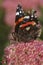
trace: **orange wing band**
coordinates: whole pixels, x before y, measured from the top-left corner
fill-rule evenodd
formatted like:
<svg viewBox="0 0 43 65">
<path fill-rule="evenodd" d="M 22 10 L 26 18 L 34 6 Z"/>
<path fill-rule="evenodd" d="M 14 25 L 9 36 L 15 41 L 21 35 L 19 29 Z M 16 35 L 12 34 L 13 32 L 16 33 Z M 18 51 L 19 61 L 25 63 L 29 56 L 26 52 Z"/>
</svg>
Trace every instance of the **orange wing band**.
<svg viewBox="0 0 43 65">
<path fill-rule="evenodd" d="M 21 25 L 21 28 L 23 28 L 29 25 L 33 25 L 34 27 L 35 23 L 33 20 L 32 22 L 28 22 L 24 24 Z"/>
<path fill-rule="evenodd" d="M 24 17 L 20 18 L 16 23 L 16 25 L 17 25 L 23 21 Z"/>
</svg>

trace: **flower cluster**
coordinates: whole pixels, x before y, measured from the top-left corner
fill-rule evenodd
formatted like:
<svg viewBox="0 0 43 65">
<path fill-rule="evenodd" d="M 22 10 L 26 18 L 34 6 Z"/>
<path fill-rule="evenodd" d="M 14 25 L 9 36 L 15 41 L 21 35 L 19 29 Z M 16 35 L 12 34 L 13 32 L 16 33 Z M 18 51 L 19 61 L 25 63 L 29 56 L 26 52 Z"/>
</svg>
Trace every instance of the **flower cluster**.
<svg viewBox="0 0 43 65">
<path fill-rule="evenodd" d="M 15 44 L 12 44 L 5 48 L 4 53 L 5 51 L 3 58 L 3 64 L 8 65 L 43 65 L 43 41 L 39 41 L 35 40 L 34 41 L 27 43 L 23 43 L 23 42 Z"/>
</svg>

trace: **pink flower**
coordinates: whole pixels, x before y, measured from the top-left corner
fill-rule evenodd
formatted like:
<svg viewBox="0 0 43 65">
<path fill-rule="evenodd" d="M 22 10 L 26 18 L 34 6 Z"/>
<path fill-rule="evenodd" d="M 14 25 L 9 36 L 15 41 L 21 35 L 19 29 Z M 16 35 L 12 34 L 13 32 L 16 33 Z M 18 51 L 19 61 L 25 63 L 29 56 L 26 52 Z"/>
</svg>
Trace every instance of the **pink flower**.
<svg viewBox="0 0 43 65">
<path fill-rule="evenodd" d="M 37 6 L 39 5 L 43 6 L 43 0 L 23 0 L 25 1 L 21 0 L 4 0 L 2 4 L 2 6 L 6 9 L 6 13 L 5 18 L 6 23 L 12 26 L 14 26 L 15 19 L 16 9 L 17 5 L 20 3 L 21 3 L 24 9 L 27 10 L 30 8 L 36 9 L 37 11 Z"/>
<path fill-rule="evenodd" d="M 3 59 L 4 60 L 4 63 L 2 63 L 7 65 L 43 65 L 43 41 L 37 41 L 37 40 L 34 40 L 33 42 L 29 42 L 29 43 L 23 43 L 23 42 L 17 44 L 11 44 L 11 45 L 9 45 L 9 46 L 5 48 L 4 59 Z M 8 51 L 6 52 L 6 51 Z M 6 54 L 7 53 L 7 54 Z"/>
</svg>

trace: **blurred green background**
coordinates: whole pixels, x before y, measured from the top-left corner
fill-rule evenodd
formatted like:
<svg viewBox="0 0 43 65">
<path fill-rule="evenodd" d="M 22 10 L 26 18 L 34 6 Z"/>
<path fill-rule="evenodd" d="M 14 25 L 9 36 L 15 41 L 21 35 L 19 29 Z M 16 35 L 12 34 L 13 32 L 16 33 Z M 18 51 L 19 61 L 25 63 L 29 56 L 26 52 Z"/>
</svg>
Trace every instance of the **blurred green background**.
<svg viewBox="0 0 43 65">
<path fill-rule="evenodd" d="M 1 65 L 1 62 L 3 54 L 4 53 L 3 50 L 6 45 L 9 41 L 8 38 L 8 34 L 10 33 L 11 27 L 5 23 L 4 18 L 4 17 L 6 13 L 5 9 L 4 8 L 0 6 L 0 65 Z M 41 40 L 43 40 L 43 7 L 39 7 L 39 9 L 41 13 L 40 17 L 39 18 L 40 22 L 42 26 L 42 33 L 40 37 Z M 2 0 L 0 0 L 0 5 L 2 2 Z"/>
<path fill-rule="evenodd" d="M 6 24 L 5 24 L 4 20 L 5 10 L 6 9 L 0 8 L 0 65 L 1 65 L 2 56 L 3 54 L 3 50 L 5 46 L 8 41 L 8 35 L 10 32 L 11 27 Z"/>
</svg>

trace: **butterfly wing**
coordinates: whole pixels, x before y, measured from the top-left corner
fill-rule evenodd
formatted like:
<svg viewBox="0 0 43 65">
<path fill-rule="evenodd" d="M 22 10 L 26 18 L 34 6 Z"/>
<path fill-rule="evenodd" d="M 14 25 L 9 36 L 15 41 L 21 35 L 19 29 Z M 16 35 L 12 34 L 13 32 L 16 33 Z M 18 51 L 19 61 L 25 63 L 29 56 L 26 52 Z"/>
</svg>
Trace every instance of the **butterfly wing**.
<svg viewBox="0 0 43 65">
<path fill-rule="evenodd" d="M 24 16 L 24 12 L 21 5 L 19 4 L 17 7 L 16 13 L 16 17 L 15 22 L 19 21 L 17 20 Z"/>
<path fill-rule="evenodd" d="M 24 16 L 24 14 L 25 14 L 23 9 L 21 5 L 20 4 L 17 6 L 16 13 L 15 24 L 16 24 L 15 27 L 15 32 L 18 32 L 19 26 Z M 20 22 L 20 23 L 19 24 L 19 22 Z"/>
<path fill-rule="evenodd" d="M 38 37 L 39 29 L 40 29 L 40 26 L 37 27 L 37 25 L 40 25 L 35 22 L 37 20 L 34 20 L 35 17 L 33 15 L 31 12 L 30 15 L 27 14 L 27 15 L 25 15 L 26 13 L 24 13 L 24 11 L 23 11 L 22 6 L 20 5 L 17 6 L 17 10 L 16 10 L 16 19 L 15 19 L 15 23 L 17 24 L 15 25 L 15 33 L 14 36 L 17 38 L 18 38 L 19 41 L 29 42 L 28 41 L 35 40 Z M 21 26 L 23 29 L 21 29 Z M 22 17 L 24 17 L 22 18 Z M 23 18 L 24 18 L 24 19 Z M 23 20 L 22 20 L 23 19 Z M 38 21 L 37 21 L 38 22 Z"/>
</svg>

